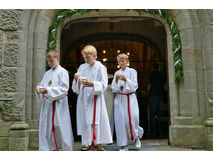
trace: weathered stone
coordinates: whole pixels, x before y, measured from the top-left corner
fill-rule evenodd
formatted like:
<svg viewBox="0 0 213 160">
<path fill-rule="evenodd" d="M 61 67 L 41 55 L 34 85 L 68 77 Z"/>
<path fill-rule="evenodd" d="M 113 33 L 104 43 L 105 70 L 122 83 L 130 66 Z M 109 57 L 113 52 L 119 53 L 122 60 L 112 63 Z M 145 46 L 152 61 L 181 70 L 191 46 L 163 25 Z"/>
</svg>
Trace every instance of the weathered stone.
<svg viewBox="0 0 213 160">
<path fill-rule="evenodd" d="M 188 28 L 181 30 L 180 31 L 180 35 L 182 46 L 182 48 L 188 48 L 201 47 L 201 38 L 199 37 L 196 36 L 198 35 L 194 33 L 198 33 L 200 32 L 200 28 L 192 28 L 186 29 Z"/>
<path fill-rule="evenodd" d="M 12 151 L 26 151 L 28 150 L 29 142 L 29 137 L 15 138 L 10 137 L 9 140 L 9 150 Z"/>
<path fill-rule="evenodd" d="M 11 131 L 16 130 L 25 130 L 29 128 L 29 125 L 23 122 L 18 122 L 14 123 L 14 124 L 10 126 L 10 129 Z M 15 137 L 16 137 L 16 136 L 15 135 Z"/>
<path fill-rule="evenodd" d="M 212 31 L 211 33 L 211 27 L 208 26 L 204 28 L 203 26 L 202 31 L 202 35 L 201 33 L 202 39 L 202 44 L 204 48 L 211 47 L 209 46 L 213 47 L 212 44 L 212 38 L 211 40 L 212 36 L 211 38 Z"/>
<path fill-rule="evenodd" d="M 0 123 L 0 137 L 5 137 L 9 136 L 10 127 L 10 123 Z"/>
<path fill-rule="evenodd" d="M 181 57 L 182 55 L 183 69 L 186 70 L 196 70 L 196 65 L 195 58 L 196 60 L 195 53 L 195 49 L 189 48 L 185 48 L 181 50 L 183 51 L 182 52 Z"/>
<path fill-rule="evenodd" d="M 3 47 L 3 31 L 0 30 L 0 49 L 4 48 Z"/>
<path fill-rule="evenodd" d="M 196 74 L 196 70 L 185 70 L 185 67 L 184 70 L 184 80 L 181 84 L 180 82 L 179 89 L 179 91 L 190 90 L 196 90 L 197 88 Z"/>
<path fill-rule="evenodd" d="M 191 16 L 188 10 L 182 11 L 181 9 L 181 13 L 180 11 L 175 17 L 174 20 L 178 27 L 178 29 L 190 28 L 194 28 L 196 26 L 193 26 L 193 24 Z"/>
<path fill-rule="evenodd" d="M 3 52 L 4 51 L 0 50 L 0 69 L 2 66 L 2 60 Z"/>
<path fill-rule="evenodd" d="M 34 34 L 34 48 L 39 49 L 46 49 L 47 48 L 47 44 L 48 40 L 47 42 L 48 36 L 48 34 L 45 34 L 48 32 L 43 32 L 45 33 Z"/>
<path fill-rule="evenodd" d="M 193 125 L 203 125 L 205 120 L 206 119 L 202 116 L 192 117 L 184 117 L 176 116 L 178 117 L 174 117 L 174 123 L 177 125 L 190 125 L 188 126 Z"/>
<path fill-rule="evenodd" d="M 17 31 L 10 31 L 12 32 L 7 32 L 7 42 L 23 42 L 24 41 L 23 32 Z"/>
<path fill-rule="evenodd" d="M 213 134 L 213 126 L 209 126 L 207 127 L 206 128 L 206 134 Z"/>
<path fill-rule="evenodd" d="M 205 139 L 206 149 L 209 150 L 213 150 L 213 118 L 210 118 L 206 120 L 205 125 L 206 126 L 205 129 Z"/>
<path fill-rule="evenodd" d="M 209 118 L 205 123 L 205 126 L 208 127 L 213 127 L 213 118 Z M 212 133 L 213 133 L 213 132 L 212 131 Z"/>
<path fill-rule="evenodd" d="M 17 83 L 16 78 L 16 74 L 17 70 L 15 69 L 7 69 L 3 70 L 0 70 L 0 90 L 1 94 L 3 91 L 3 93 L 6 92 L 14 92 L 16 91 Z"/>
<path fill-rule="evenodd" d="M 213 24 L 213 10 L 212 9 L 208 9 L 207 12 L 208 12 L 211 23 Z"/>
<path fill-rule="evenodd" d="M 213 63 L 212 65 L 213 59 L 213 48 L 204 48 L 204 57 L 205 63 L 204 61 L 205 65 L 205 70 L 208 71 L 213 70 Z"/>
<path fill-rule="evenodd" d="M 208 107 L 208 110 L 210 110 L 208 111 L 208 115 L 209 117 L 213 117 L 213 92 L 207 92 L 207 95 L 206 96 L 207 96 L 207 104 L 208 104 L 207 107 Z M 210 113 L 209 113 L 210 112 Z"/>
<path fill-rule="evenodd" d="M 7 30 L 15 30 L 17 29 L 19 25 L 19 21 L 20 15 L 17 11 L 13 10 L 0 10 L 0 29 Z"/>
<path fill-rule="evenodd" d="M 182 9 L 184 10 L 180 9 L 182 10 L 176 9 L 178 10 L 166 10 L 172 17 L 174 20 L 176 16 L 181 14 L 181 12 L 186 12 L 187 10 Z"/>
<path fill-rule="evenodd" d="M 7 101 L 3 102 L 2 108 L 3 106 L 2 115 L 2 119 L 4 120 L 8 120 L 6 121 L 11 120 L 11 121 L 16 120 L 24 120 L 25 118 L 25 114 L 24 93 L 10 93 L 6 94 L 0 94 L 0 97 L 5 97 L 14 99 L 11 101 Z"/>
<path fill-rule="evenodd" d="M 172 145 L 185 147 L 196 148 L 203 148 L 205 145 L 205 130 L 204 126 L 200 125 L 184 126 L 186 125 L 172 125 L 174 126 L 170 126 L 170 141 Z"/>
<path fill-rule="evenodd" d="M 9 149 L 9 137 L 0 137 L 0 151 L 8 151 Z"/>
<path fill-rule="evenodd" d="M 37 129 L 39 128 L 39 119 L 37 119 L 33 120 L 26 121 L 29 125 L 30 129 L 34 129 L 32 130 Z"/>
<path fill-rule="evenodd" d="M 28 150 L 29 142 L 29 130 L 28 132 L 29 125 L 23 122 L 18 122 L 11 125 L 10 130 L 9 146 L 9 150 Z"/>
<path fill-rule="evenodd" d="M 12 102 L 5 102 L 3 105 L 3 119 L 6 120 L 23 120 L 25 119 L 24 106 L 25 106 L 24 104 L 24 100 L 23 98 L 22 102 L 21 102 L 18 104 L 16 104 Z"/>
<path fill-rule="evenodd" d="M 8 67 L 10 67 L 17 66 L 18 62 L 18 51 L 19 47 L 17 43 L 6 43 L 4 53 L 4 65 Z"/>
<path fill-rule="evenodd" d="M 180 116 L 186 117 L 189 116 L 197 116 L 198 114 L 198 102 L 197 95 L 198 97 L 196 90 L 192 90 L 190 91 L 179 91 L 179 96 L 180 112 Z"/>
<path fill-rule="evenodd" d="M 213 148 L 213 134 L 206 134 L 205 137 L 205 147 L 207 150 L 211 150 L 212 152 Z"/>
<path fill-rule="evenodd" d="M 34 59 L 34 64 L 33 68 L 37 70 L 38 69 L 45 68 L 46 64 L 46 50 L 42 49 L 34 49 L 34 57 L 33 61 Z M 43 77 L 43 72 L 40 71 L 42 75 Z M 39 77 L 40 79 L 40 76 Z"/>
<path fill-rule="evenodd" d="M 33 130 L 29 130 L 29 149 L 35 150 L 36 149 L 37 151 L 39 144 L 39 130 L 37 129 L 31 129 Z"/>
<path fill-rule="evenodd" d="M 212 92 L 213 90 L 213 71 L 206 71 L 206 78 L 205 76 L 206 80 L 206 85 L 209 87 L 206 88 L 208 92 L 209 91 Z"/>
</svg>

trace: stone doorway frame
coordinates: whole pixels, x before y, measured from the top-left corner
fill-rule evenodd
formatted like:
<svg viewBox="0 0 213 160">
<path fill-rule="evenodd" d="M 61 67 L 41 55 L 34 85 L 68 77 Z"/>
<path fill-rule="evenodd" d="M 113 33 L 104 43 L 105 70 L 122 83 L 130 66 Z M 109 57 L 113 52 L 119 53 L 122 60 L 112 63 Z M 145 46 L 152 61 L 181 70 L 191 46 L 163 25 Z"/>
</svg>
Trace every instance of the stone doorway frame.
<svg viewBox="0 0 213 160">
<path fill-rule="evenodd" d="M 60 27 L 58 32 L 56 49 L 59 53 L 61 49 L 60 44 L 61 33 L 63 29 L 66 24 L 72 21 L 77 21 L 86 18 L 90 18 L 97 17 L 95 18 L 122 17 L 140 17 L 151 18 L 159 21 L 164 27 L 166 33 L 167 39 L 167 51 L 166 55 L 167 61 L 166 66 L 167 64 L 167 71 L 168 75 L 167 79 L 168 85 L 168 101 L 170 113 L 169 115 L 171 120 L 169 121 L 172 121 L 172 117 L 177 116 L 178 114 L 174 112 L 171 112 L 171 108 L 178 108 L 179 104 L 177 90 L 177 85 L 174 78 L 174 74 L 173 59 L 172 42 L 172 37 L 169 26 L 168 25 L 163 18 L 157 15 L 152 15 L 148 13 L 141 13 L 141 15 L 137 14 L 139 13 L 135 11 L 130 11 L 120 10 L 122 11 L 119 15 L 118 13 L 114 14 L 114 12 L 108 13 L 109 11 L 106 13 L 104 12 L 105 10 L 104 11 L 94 12 L 93 11 L 83 15 L 73 15 L 72 17 L 66 18 L 65 19 L 63 23 Z M 173 102 L 172 103 L 172 104 L 169 103 Z"/>
<path fill-rule="evenodd" d="M 155 16 L 145 13 L 141 13 L 141 15 L 137 12 L 133 10 L 99 10 L 99 12 L 93 11 L 87 14 L 81 15 L 74 15 L 70 18 L 66 18 L 60 28 L 58 34 L 58 39 L 57 50 L 60 51 L 60 34 L 64 26 L 70 21 L 85 18 L 97 17 L 122 16 L 128 17 L 134 16 L 152 18 L 156 19 L 164 25 L 167 37 L 167 50 L 169 94 L 171 123 L 170 128 L 170 138 L 171 144 L 189 147 L 201 148 L 205 146 L 205 132 L 204 123 L 208 114 L 208 118 L 212 115 L 208 112 L 210 109 L 206 96 L 208 92 L 203 90 L 206 86 L 205 78 L 207 71 L 202 71 L 203 64 L 202 60 L 206 57 L 203 54 L 202 42 L 208 42 L 211 34 L 207 32 L 205 33 L 206 37 L 201 36 L 201 29 L 209 26 L 203 22 L 202 25 L 198 18 L 202 16 L 209 25 L 209 21 L 205 17 L 206 11 L 188 10 L 171 10 L 169 11 L 179 28 L 182 41 L 183 58 L 184 72 L 186 81 L 179 85 L 175 83 L 174 78 L 172 43 L 172 37 L 170 33 L 169 27 L 161 17 L 156 15 Z M 33 86 L 35 89 L 35 83 L 41 79 L 45 70 L 45 55 L 47 48 L 48 30 L 59 10 L 48 11 L 42 10 L 37 19 L 34 37 L 34 44 L 42 48 L 34 48 L 34 60 L 33 78 L 34 82 Z M 34 99 L 32 108 L 36 108 L 34 117 L 38 120 L 38 107 Z M 189 137 L 181 134 L 185 131 L 190 132 Z M 211 50 L 203 50 L 209 55 Z M 198 133 L 195 137 L 191 137 L 195 132 Z M 197 37 L 202 37 L 203 40 L 199 39 Z M 205 43 L 206 47 L 210 43 Z M 198 81 L 202 81 L 202 83 L 198 83 Z M 39 68 L 35 67 L 39 65 Z M 43 59 L 42 62 L 39 60 Z"/>
</svg>

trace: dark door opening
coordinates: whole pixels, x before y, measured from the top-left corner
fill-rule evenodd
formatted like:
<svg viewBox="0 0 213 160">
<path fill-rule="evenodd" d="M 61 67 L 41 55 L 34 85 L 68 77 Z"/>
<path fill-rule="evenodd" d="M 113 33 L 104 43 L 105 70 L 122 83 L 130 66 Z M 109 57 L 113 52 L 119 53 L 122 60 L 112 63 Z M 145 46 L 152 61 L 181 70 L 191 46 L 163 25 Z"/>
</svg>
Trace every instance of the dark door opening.
<svg viewBox="0 0 213 160">
<path fill-rule="evenodd" d="M 138 82 L 139 86 L 137 91 L 137 95 L 139 106 L 140 116 L 140 125 L 145 129 L 144 139 L 163 138 L 168 138 L 168 121 L 169 117 L 168 112 L 168 107 L 167 94 L 163 95 L 164 98 L 161 104 L 159 109 L 161 113 L 161 116 L 157 117 L 157 124 L 161 125 L 162 133 L 154 137 L 153 135 L 149 135 L 150 127 L 150 121 L 148 103 L 149 105 L 149 97 L 147 89 L 148 84 L 148 80 L 152 70 L 152 63 L 158 63 L 162 69 L 161 70 L 163 75 L 166 77 L 166 62 L 161 59 L 159 53 L 148 45 L 142 42 L 123 40 L 100 40 L 102 41 L 97 41 L 85 44 L 80 45 L 74 48 L 67 54 L 63 60 L 62 66 L 68 70 L 70 74 L 70 83 L 73 80 L 73 76 L 80 64 L 84 63 L 83 59 L 81 55 L 81 51 L 85 45 L 90 44 L 94 45 L 97 49 L 98 53 L 98 60 L 102 62 L 107 68 L 109 74 L 113 75 L 119 67 L 116 61 L 116 56 L 120 53 L 126 53 L 129 57 L 130 61 L 128 65 L 133 68 L 137 70 L 138 74 Z M 73 108 L 70 109 L 71 113 L 73 128 L 73 133 L 76 132 L 76 120 L 75 122 L 76 117 L 75 112 L 76 114 L 76 100 L 77 96 L 71 92 L 70 88 L 69 98 Z M 79 139 L 75 133 L 75 138 Z M 110 84 L 111 82 L 110 78 L 109 80 Z"/>
<path fill-rule="evenodd" d="M 80 52 L 86 44 L 90 44 L 95 46 L 98 52 L 98 60 L 102 62 L 107 68 L 109 75 L 113 75 L 118 68 L 116 57 L 119 53 L 126 53 L 129 57 L 130 62 L 129 66 L 137 70 L 138 76 L 138 86 L 137 95 L 139 106 L 140 116 L 140 124 L 144 129 L 145 131 L 143 139 L 168 139 L 169 131 L 169 123 L 170 116 L 167 92 L 166 90 L 163 95 L 163 100 L 160 105 L 159 110 L 160 115 L 156 116 L 157 124 L 161 127 L 162 133 L 156 136 L 150 135 L 150 121 L 148 103 L 149 105 L 149 95 L 147 89 L 149 77 L 152 71 L 152 64 L 157 62 L 160 66 L 162 75 L 167 79 L 167 68 L 166 35 L 164 27 L 160 22 L 154 19 L 141 17 L 142 18 L 134 17 L 115 17 L 101 18 L 93 17 L 95 18 L 81 19 L 69 22 L 63 29 L 61 35 L 61 65 L 69 71 L 70 77 L 70 84 L 69 97 L 72 107 L 70 110 L 74 135 L 75 140 L 80 140 L 80 137 L 76 133 L 76 104 L 77 96 L 71 92 L 71 88 L 73 76 L 80 64 L 85 63 Z M 111 82 L 110 78 L 108 82 Z"/>
</svg>

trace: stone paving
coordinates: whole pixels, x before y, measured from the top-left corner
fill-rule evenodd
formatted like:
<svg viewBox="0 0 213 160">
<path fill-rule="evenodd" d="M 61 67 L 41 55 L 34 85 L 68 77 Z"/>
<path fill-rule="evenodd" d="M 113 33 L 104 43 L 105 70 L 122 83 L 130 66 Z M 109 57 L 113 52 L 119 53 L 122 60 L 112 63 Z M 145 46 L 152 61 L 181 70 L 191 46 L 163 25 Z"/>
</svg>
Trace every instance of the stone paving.
<svg viewBox="0 0 213 160">
<path fill-rule="evenodd" d="M 168 139 L 158 140 L 154 139 L 156 140 L 141 140 L 142 145 L 140 150 L 138 151 L 194 151 L 194 150 L 198 151 L 198 149 L 194 149 L 179 147 L 168 145 Z M 119 147 L 114 143 L 110 145 L 104 145 L 105 151 L 118 151 L 119 149 Z M 81 143 L 79 142 L 75 142 L 74 147 L 74 151 L 80 151 L 81 145 Z M 134 145 L 135 144 L 130 144 L 129 147 L 129 151 L 137 151 Z"/>
</svg>

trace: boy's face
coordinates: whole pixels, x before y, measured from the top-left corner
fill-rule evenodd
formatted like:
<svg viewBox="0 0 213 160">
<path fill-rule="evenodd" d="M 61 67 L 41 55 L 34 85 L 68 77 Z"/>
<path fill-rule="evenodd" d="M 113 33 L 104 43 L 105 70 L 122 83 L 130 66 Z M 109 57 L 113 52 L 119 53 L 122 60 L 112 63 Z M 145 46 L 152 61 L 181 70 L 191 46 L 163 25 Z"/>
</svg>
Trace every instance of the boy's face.
<svg viewBox="0 0 213 160">
<path fill-rule="evenodd" d="M 88 64 L 93 64 L 96 58 L 96 56 L 92 55 L 90 55 L 82 54 L 85 62 Z"/>
<path fill-rule="evenodd" d="M 52 57 L 48 57 L 47 59 L 48 65 L 49 65 L 51 69 L 55 69 L 55 67 L 57 67 L 59 63 L 59 58 Z"/>
<path fill-rule="evenodd" d="M 121 58 L 117 60 L 119 65 L 122 69 L 125 69 L 127 65 L 128 62 L 129 61 L 123 58 L 121 60 Z"/>
</svg>

